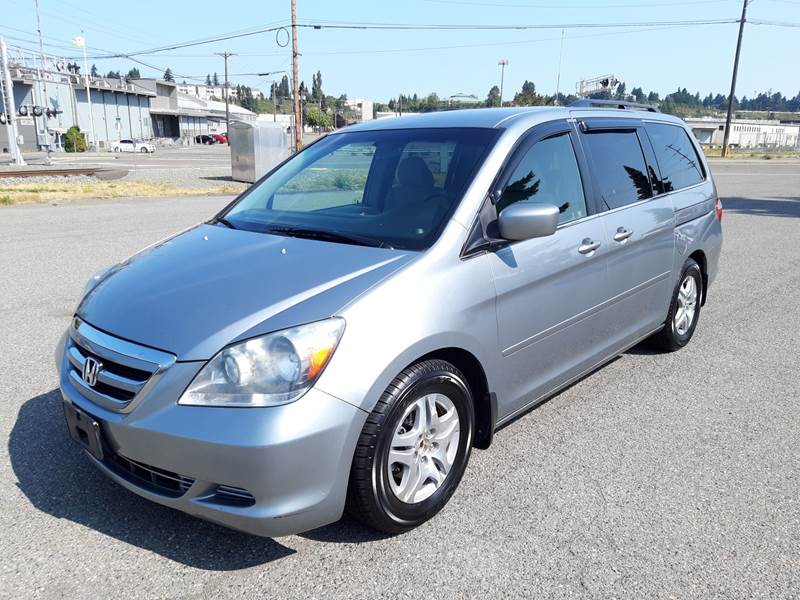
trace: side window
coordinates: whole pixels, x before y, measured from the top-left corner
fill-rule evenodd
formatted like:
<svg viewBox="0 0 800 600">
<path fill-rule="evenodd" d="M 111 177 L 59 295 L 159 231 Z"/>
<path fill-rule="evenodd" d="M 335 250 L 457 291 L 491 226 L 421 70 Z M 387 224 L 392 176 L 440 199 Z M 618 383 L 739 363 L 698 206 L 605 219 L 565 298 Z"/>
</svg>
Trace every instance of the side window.
<svg viewBox="0 0 800 600">
<path fill-rule="evenodd" d="M 695 149 L 686 132 L 681 126 L 653 122 L 644 124 L 653 146 L 661 173 L 664 191 L 668 192 L 691 186 L 701 182 L 705 179 L 703 168 Z"/>
<path fill-rule="evenodd" d="M 619 208 L 652 197 L 652 192 L 650 180 L 638 136 L 635 131 L 591 131 L 583 136 L 591 155 L 594 176 L 597 182 L 602 198 L 609 209 Z M 649 174 L 655 177 L 655 172 Z"/>
<path fill-rule="evenodd" d="M 365 186 L 375 152 L 374 144 L 354 143 L 345 145 L 320 159 L 290 179 L 275 192 L 272 206 L 273 210 L 290 211 L 313 211 L 349 205 L 356 205 L 362 202 Z"/>
<path fill-rule="evenodd" d="M 512 174 L 501 195 L 496 207 L 498 214 L 507 206 L 516 202 L 523 201 L 552 204 L 559 207 L 560 213 L 559 223 L 566 223 L 586 216 L 586 204 L 579 170 L 573 147 L 568 132 L 538 142 L 529 149 Z"/>
</svg>

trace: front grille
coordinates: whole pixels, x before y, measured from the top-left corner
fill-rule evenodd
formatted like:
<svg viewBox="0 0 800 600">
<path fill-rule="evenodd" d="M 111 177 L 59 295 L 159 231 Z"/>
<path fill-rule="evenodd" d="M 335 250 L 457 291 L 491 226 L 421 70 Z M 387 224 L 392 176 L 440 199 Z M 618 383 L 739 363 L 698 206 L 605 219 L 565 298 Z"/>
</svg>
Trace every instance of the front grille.
<svg viewBox="0 0 800 600">
<path fill-rule="evenodd" d="M 182 496 L 191 486 L 195 479 L 130 459 L 114 452 L 106 446 L 104 450 L 104 464 L 121 477 L 140 487 L 144 488 L 159 494 L 175 498 Z"/>
<path fill-rule="evenodd" d="M 111 410 L 124 411 L 129 405 L 156 377 L 173 363 L 176 358 L 172 355 L 128 342 L 104 333 L 76 318 L 73 323 L 65 349 L 67 374 L 70 384 L 87 400 Z M 90 383 L 86 381 L 83 375 L 86 362 L 90 358 L 100 364 L 96 374 L 96 380 Z"/>
</svg>

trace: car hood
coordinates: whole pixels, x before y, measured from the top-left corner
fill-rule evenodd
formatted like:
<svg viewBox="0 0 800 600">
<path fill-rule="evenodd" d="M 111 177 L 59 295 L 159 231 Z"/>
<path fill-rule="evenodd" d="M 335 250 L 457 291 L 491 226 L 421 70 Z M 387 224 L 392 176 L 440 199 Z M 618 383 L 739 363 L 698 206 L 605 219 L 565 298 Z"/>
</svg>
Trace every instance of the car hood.
<svg viewBox="0 0 800 600">
<path fill-rule="evenodd" d="M 110 269 L 80 303 L 76 314 L 88 323 L 115 336 L 176 354 L 179 360 L 207 360 L 231 342 L 283 328 L 332 316 L 344 305 L 414 258 L 416 253 L 249 232 L 204 224 L 151 247 Z"/>
</svg>

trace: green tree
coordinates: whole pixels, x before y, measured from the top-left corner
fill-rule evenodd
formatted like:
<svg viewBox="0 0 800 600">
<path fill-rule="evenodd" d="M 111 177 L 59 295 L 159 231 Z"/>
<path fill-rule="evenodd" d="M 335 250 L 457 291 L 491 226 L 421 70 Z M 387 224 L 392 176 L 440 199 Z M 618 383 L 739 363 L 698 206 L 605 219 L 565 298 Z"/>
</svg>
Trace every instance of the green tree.
<svg viewBox="0 0 800 600">
<path fill-rule="evenodd" d="M 281 80 L 279 88 L 279 93 L 276 95 L 280 98 L 287 98 L 291 97 L 292 93 L 290 90 L 289 79 L 287 75 L 284 75 Z"/>
<path fill-rule="evenodd" d="M 526 80 L 523 84 L 520 92 L 516 93 L 513 100 L 514 105 L 519 106 L 536 106 L 545 104 L 545 98 L 540 95 L 536 92 L 535 84 L 533 82 Z"/>
<path fill-rule="evenodd" d="M 106 78 L 111 79 L 122 79 L 121 75 L 119 71 L 110 71 L 106 74 Z"/>
<path fill-rule="evenodd" d="M 87 149 L 87 145 L 85 139 L 78 126 L 72 126 L 67 131 L 65 138 L 65 152 L 85 152 Z"/>
<path fill-rule="evenodd" d="M 620 82 L 617 88 L 616 94 L 618 99 L 625 99 L 626 95 L 626 86 L 625 82 Z"/>
<path fill-rule="evenodd" d="M 637 102 L 641 102 L 645 99 L 645 95 L 641 87 L 634 87 L 631 91 L 631 93 L 634 97 Z"/>
<path fill-rule="evenodd" d="M 316 108 L 309 109 L 306 114 L 306 123 L 312 127 L 316 128 L 318 130 L 327 129 L 331 127 L 332 123 L 332 119 L 330 115 L 321 111 Z"/>
<path fill-rule="evenodd" d="M 139 72 L 138 68 L 134 67 L 134 68 L 130 69 L 126 77 L 126 79 L 130 80 L 133 79 L 140 79 L 141 77 L 140 70 Z"/>
<path fill-rule="evenodd" d="M 208 73 L 205 81 L 205 85 L 207 86 L 211 86 L 212 84 L 211 75 L 209 74 Z"/>
<path fill-rule="evenodd" d="M 174 82 L 175 80 L 171 69 L 167 68 L 164 73 L 163 76 L 163 80 L 169 82 Z"/>
<path fill-rule="evenodd" d="M 219 86 L 219 81 L 218 76 L 216 72 L 215 73 L 214 71 L 212 80 L 213 86 Z"/>
<path fill-rule="evenodd" d="M 500 106 L 501 102 L 500 93 L 500 88 L 496 85 L 489 90 L 486 101 L 486 107 L 495 107 Z"/>
<path fill-rule="evenodd" d="M 91 75 L 91 77 L 96 78 L 99 76 L 98 70 L 95 64 L 92 64 L 90 73 Z"/>
<path fill-rule="evenodd" d="M 322 79 L 321 72 L 318 70 L 316 74 L 312 76 L 312 87 L 311 96 L 314 101 L 318 101 L 322 99 L 324 95 L 322 91 Z"/>
</svg>

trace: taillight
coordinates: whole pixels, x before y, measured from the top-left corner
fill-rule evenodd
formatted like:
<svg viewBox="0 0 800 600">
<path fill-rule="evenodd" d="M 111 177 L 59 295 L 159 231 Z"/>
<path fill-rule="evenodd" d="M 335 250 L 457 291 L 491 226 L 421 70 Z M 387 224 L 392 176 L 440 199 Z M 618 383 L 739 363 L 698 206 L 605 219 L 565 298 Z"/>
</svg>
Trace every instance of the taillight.
<svg viewBox="0 0 800 600">
<path fill-rule="evenodd" d="M 715 211 L 716 217 L 720 222 L 722 219 L 723 213 L 723 209 L 721 201 L 719 197 L 718 197 L 715 204 Z"/>
</svg>

